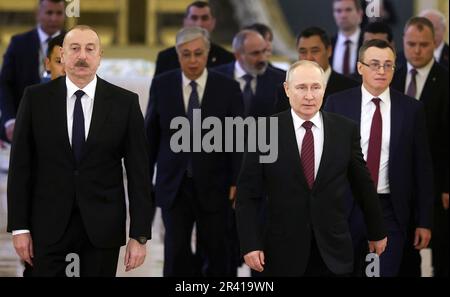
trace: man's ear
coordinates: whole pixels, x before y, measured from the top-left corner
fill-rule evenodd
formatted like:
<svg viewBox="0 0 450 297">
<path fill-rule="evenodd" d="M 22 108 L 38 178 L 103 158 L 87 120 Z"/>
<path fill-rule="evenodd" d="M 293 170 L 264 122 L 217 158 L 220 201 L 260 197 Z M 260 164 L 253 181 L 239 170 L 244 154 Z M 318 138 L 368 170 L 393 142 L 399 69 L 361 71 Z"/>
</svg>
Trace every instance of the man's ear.
<svg viewBox="0 0 450 297">
<path fill-rule="evenodd" d="M 287 82 L 285 81 L 283 84 L 284 90 L 286 94 L 286 95 L 289 99 L 290 96 L 289 95 L 289 86 Z"/>
<path fill-rule="evenodd" d="M 357 64 L 357 68 L 358 72 L 362 77 L 362 67 L 364 67 L 364 65 L 360 62 L 358 60 Z"/>
<path fill-rule="evenodd" d="M 45 70 L 49 72 L 51 71 L 50 68 L 50 59 L 47 57 L 46 57 L 44 62 L 45 64 Z"/>
</svg>

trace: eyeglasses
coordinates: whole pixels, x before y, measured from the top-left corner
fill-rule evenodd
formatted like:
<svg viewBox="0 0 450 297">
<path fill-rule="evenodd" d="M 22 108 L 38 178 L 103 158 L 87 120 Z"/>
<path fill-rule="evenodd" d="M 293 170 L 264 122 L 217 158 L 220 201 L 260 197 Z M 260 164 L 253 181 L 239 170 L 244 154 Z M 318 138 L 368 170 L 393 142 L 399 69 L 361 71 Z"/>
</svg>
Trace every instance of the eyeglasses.
<svg viewBox="0 0 450 297">
<path fill-rule="evenodd" d="M 360 63 L 370 68 L 372 71 L 377 72 L 382 67 L 385 72 L 390 72 L 395 70 L 395 65 L 392 63 L 387 62 L 389 63 L 382 64 L 375 62 L 373 62 L 369 64 L 363 63 L 365 62 L 360 61 Z"/>
</svg>

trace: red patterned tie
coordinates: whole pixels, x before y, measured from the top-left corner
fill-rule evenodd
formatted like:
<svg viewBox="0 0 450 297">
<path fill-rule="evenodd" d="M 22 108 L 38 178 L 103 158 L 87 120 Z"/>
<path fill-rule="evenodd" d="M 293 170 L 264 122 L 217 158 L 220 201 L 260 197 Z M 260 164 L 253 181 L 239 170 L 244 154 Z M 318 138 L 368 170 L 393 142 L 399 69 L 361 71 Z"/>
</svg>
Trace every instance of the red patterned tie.
<svg viewBox="0 0 450 297">
<path fill-rule="evenodd" d="M 378 183 L 380 160 L 381 153 L 382 135 L 382 118 L 380 108 L 380 98 L 373 98 L 372 101 L 376 105 L 376 109 L 372 119 L 368 149 L 367 158 L 367 166 L 370 172 L 372 179 L 374 182 L 375 188 L 377 188 Z"/>
<path fill-rule="evenodd" d="M 312 189 L 314 182 L 314 139 L 313 134 L 311 129 L 313 125 L 313 123 L 309 121 L 305 121 L 302 125 L 306 131 L 303 139 L 301 151 L 301 161 L 303 169 L 304 174 L 307 182 L 310 189 Z"/>
</svg>

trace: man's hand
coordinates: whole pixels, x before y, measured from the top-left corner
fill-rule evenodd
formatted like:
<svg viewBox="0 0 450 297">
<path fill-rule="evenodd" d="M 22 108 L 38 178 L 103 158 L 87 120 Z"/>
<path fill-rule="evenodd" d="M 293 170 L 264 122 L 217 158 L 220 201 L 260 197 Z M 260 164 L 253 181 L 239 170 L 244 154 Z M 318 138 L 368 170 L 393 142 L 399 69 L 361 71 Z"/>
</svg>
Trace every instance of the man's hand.
<svg viewBox="0 0 450 297">
<path fill-rule="evenodd" d="M 33 245 L 31 235 L 30 233 L 21 233 L 23 234 L 18 234 L 13 236 L 13 244 L 17 254 L 18 254 L 21 259 L 30 265 L 33 266 L 32 258 L 34 257 L 33 249 Z"/>
<path fill-rule="evenodd" d="M 127 272 L 138 267 L 143 264 L 146 256 L 146 245 L 144 244 L 140 244 L 137 240 L 130 238 L 126 248 L 126 252 L 124 262 L 125 267 L 126 265 L 126 269 L 125 271 Z"/>
<path fill-rule="evenodd" d="M 265 265 L 264 258 L 264 252 L 259 250 L 255 251 L 253 251 L 246 254 L 244 257 L 245 262 L 250 268 L 259 272 L 261 272 L 264 270 L 263 266 Z"/>
<path fill-rule="evenodd" d="M 235 209 L 236 197 L 236 186 L 231 186 L 230 188 L 229 195 L 229 199 L 232 203 L 232 208 Z"/>
<path fill-rule="evenodd" d="M 442 198 L 441 196 L 443 208 L 446 210 L 448 210 L 449 206 L 449 193 L 442 193 Z"/>
<path fill-rule="evenodd" d="M 7 125 L 7 127 L 5 129 L 6 136 L 9 142 L 12 142 L 13 136 L 14 131 L 15 123 L 11 123 L 13 124 Z"/>
<path fill-rule="evenodd" d="M 377 241 L 369 241 L 369 249 L 371 253 L 375 252 L 379 257 L 385 250 L 387 245 L 387 237 L 386 237 L 381 240 Z"/>
<path fill-rule="evenodd" d="M 415 249 L 420 250 L 427 247 L 430 241 L 431 237 L 431 230 L 426 228 L 416 228 L 415 232 L 414 245 Z"/>
</svg>

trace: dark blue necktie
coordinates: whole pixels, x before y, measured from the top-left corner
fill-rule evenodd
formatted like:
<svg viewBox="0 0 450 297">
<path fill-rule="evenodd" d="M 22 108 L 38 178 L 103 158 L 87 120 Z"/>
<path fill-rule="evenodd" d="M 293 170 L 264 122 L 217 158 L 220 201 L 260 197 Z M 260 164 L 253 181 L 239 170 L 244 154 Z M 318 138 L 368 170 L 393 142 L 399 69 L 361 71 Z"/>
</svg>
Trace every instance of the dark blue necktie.
<svg viewBox="0 0 450 297">
<path fill-rule="evenodd" d="M 252 102 L 253 94 L 251 86 L 251 81 L 253 80 L 253 76 L 249 74 L 245 74 L 245 75 L 241 77 L 245 80 L 245 83 L 243 91 L 244 109 L 244 115 L 247 116 L 248 116 Z"/>
<path fill-rule="evenodd" d="M 72 148 L 76 162 L 79 164 L 82 154 L 82 150 L 85 143 L 85 135 L 84 116 L 81 101 L 81 99 L 85 93 L 81 89 L 75 92 L 76 98 L 73 115 L 72 139 Z"/>
<path fill-rule="evenodd" d="M 194 81 L 190 81 L 190 85 L 192 89 L 189 99 L 187 113 L 191 128 L 191 132 L 192 132 L 193 126 L 193 111 L 194 109 L 198 109 L 200 108 L 199 97 L 197 89 L 197 83 Z M 192 153 L 193 152 L 189 153 L 187 168 L 187 173 L 188 177 L 192 177 L 193 175 L 192 157 Z M 191 142 L 191 150 L 192 150 L 193 146 Z M 192 138 L 191 136 L 191 141 L 192 143 Z"/>
</svg>

